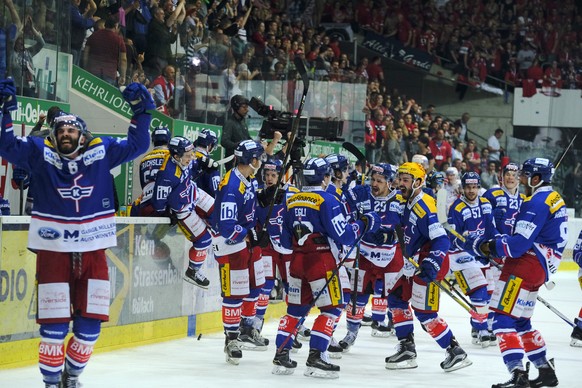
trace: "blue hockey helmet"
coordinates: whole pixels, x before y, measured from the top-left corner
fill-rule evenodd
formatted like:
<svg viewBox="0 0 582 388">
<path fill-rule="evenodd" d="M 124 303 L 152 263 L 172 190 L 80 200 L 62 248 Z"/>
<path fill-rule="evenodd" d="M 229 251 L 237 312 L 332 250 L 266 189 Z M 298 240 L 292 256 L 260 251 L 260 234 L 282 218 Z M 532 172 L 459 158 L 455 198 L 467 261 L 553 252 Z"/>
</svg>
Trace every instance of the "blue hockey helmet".
<svg viewBox="0 0 582 388">
<path fill-rule="evenodd" d="M 215 132 L 209 129 L 205 128 L 203 128 L 198 135 L 198 136 L 194 143 L 196 147 L 206 147 L 210 146 L 215 147 L 218 142 L 218 138 Z"/>
<path fill-rule="evenodd" d="M 56 147 L 58 152 L 65 156 L 68 156 L 73 154 L 80 150 L 85 144 L 84 144 L 87 139 L 89 134 L 86 124 L 80 117 L 73 114 L 69 114 L 65 112 L 61 112 L 58 116 L 54 118 L 52 129 L 50 134 L 50 138 L 52 143 Z M 78 130 L 80 134 L 78 144 L 74 150 L 66 154 L 62 153 L 58 145 L 57 140 L 57 134 L 58 130 L 65 126 L 69 126 Z M 81 141 L 84 137 L 85 141 Z"/>
<path fill-rule="evenodd" d="M 332 173 L 332 169 L 329 163 L 325 159 L 321 158 L 310 158 L 304 163 L 303 170 L 303 174 L 306 184 L 311 185 L 320 185 L 327 175 L 329 177 Z"/>
<path fill-rule="evenodd" d="M 466 172 L 461 178 L 461 185 L 464 189 L 467 185 L 474 184 L 480 187 L 481 185 L 481 180 L 480 175 L 475 172 Z"/>
<path fill-rule="evenodd" d="M 250 165 L 253 159 L 264 160 L 263 155 L 265 155 L 265 151 L 263 147 L 259 142 L 251 140 L 244 140 L 239 143 L 234 152 L 236 159 L 236 163 L 244 165 Z"/>
<path fill-rule="evenodd" d="M 325 159 L 330 165 L 333 171 L 347 172 L 349 163 L 347 158 L 343 155 L 339 154 L 330 154 L 325 157 Z"/>
<path fill-rule="evenodd" d="M 428 186 L 434 189 L 439 186 L 443 186 L 446 178 L 444 172 L 440 171 L 431 171 L 428 175 L 426 181 Z"/>
<path fill-rule="evenodd" d="M 186 152 L 193 151 L 194 147 L 191 141 L 183 136 L 177 136 L 170 139 L 168 146 L 171 156 L 181 158 Z"/>
<path fill-rule="evenodd" d="M 281 160 L 274 158 L 268 158 L 265 162 L 262 167 L 264 172 L 265 171 L 275 171 L 279 174 L 282 170 L 283 164 Z"/>
<path fill-rule="evenodd" d="M 384 176 L 387 182 L 391 182 L 392 181 L 396 178 L 397 172 L 397 168 L 394 166 L 390 164 L 386 163 L 380 163 L 372 166 L 370 174 L 371 177 L 375 174 L 380 174 Z"/>
<path fill-rule="evenodd" d="M 536 175 L 540 175 L 541 181 L 545 182 L 550 183 L 555 170 L 554 166 L 552 162 L 545 158 L 532 158 L 525 161 L 522 166 L 521 170 L 521 174 L 529 178 L 533 177 Z"/>
<path fill-rule="evenodd" d="M 151 134 L 151 139 L 154 146 L 163 145 L 167 145 L 171 138 L 171 134 L 170 131 L 167 126 L 161 125 L 160 125 L 153 130 Z"/>
</svg>

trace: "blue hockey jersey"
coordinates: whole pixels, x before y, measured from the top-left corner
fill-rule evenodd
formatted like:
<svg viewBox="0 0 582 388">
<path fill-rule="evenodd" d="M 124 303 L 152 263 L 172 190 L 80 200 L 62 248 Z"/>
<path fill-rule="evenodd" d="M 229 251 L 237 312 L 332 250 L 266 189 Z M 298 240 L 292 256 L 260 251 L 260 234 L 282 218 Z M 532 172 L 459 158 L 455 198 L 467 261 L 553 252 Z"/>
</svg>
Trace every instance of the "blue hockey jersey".
<svg viewBox="0 0 582 388">
<path fill-rule="evenodd" d="M 506 189 L 497 187 L 487 190 L 483 195 L 492 205 L 497 231 L 502 234 L 512 234 L 516 217 L 519 211 L 519 209 L 525 198 L 525 194 L 520 194 L 518 190 L 515 195 L 510 194 Z"/>
<path fill-rule="evenodd" d="M 404 230 L 404 243 L 406 252 L 404 254 L 408 257 L 414 257 L 423 251 L 424 254 L 441 264 L 444 259 L 450 247 L 450 243 L 444 228 L 438 221 L 436 209 L 436 203 L 435 199 L 421 191 L 418 195 L 407 202 L 403 210 L 402 223 Z"/>
<path fill-rule="evenodd" d="M 215 201 L 215 210 L 212 215 L 212 226 L 217 235 L 215 235 L 213 241 L 215 256 L 222 256 L 240 251 L 246 248 L 245 238 L 251 228 L 255 228 L 257 222 L 255 213 L 256 205 L 256 192 L 258 188 L 257 180 L 252 175 L 246 178 L 239 171 L 236 167 L 227 172 L 220 183 Z"/>
<path fill-rule="evenodd" d="M 215 199 L 218 188 L 218 186 L 221 180 L 220 177 L 219 169 L 212 169 L 204 168 L 200 166 L 200 158 L 204 156 L 209 158 L 209 155 L 201 150 L 197 149 L 196 154 L 196 159 L 193 166 L 193 177 L 198 187 L 203 190 Z"/>
<path fill-rule="evenodd" d="M 515 228 L 512 235 L 505 235 L 497 239 L 495 248 L 498 254 L 511 258 L 519 258 L 529 250 L 533 250 L 546 272 L 546 278 L 557 271 L 568 237 L 566 205 L 560 194 L 553 190 L 551 186 L 542 186 L 530 197 L 525 199 L 516 217 Z"/>
<path fill-rule="evenodd" d="M 197 192 L 197 188 L 191 177 L 191 164 L 185 168 L 182 167 L 168 154 L 157 174 L 156 180 L 153 192 L 154 192 L 151 203 L 153 207 L 158 213 L 163 214 L 166 210 L 170 210 L 176 213 L 193 212 L 195 208 Z"/>
<path fill-rule="evenodd" d="M 33 204 L 28 239 L 28 246 L 33 249 L 63 252 L 84 252 L 116 246 L 116 234 L 113 181 L 110 173 L 111 169 L 135 158 L 147 151 L 149 144 L 149 128 L 151 117 L 148 113 L 134 116 L 129 127 L 127 138 L 117 139 L 110 137 L 94 137 L 79 156 L 74 159 L 63 158 L 48 139 L 36 137 L 15 137 L 10 114 L 4 114 L 2 121 L 2 126 L 0 134 L 0 156 L 17 165 L 31 172 L 31 189 L 38 195 Z"/>
<path fill-rule="evenodd" d="M 286 189 L 282 199 L 282 203 L 278 204 L 274 204 L 270 214 L 266 229 L 273 247 L 278 252 L 284 254 L 290 254 L 292 252 L 283 248 L 281 244 L 281 235 L 283 232 L 283 221 L 286 210 L 286 201 L 293 195 L 300 191 L 295 187 L 291 186 Z M 258 205 L 256 208 L 257 219 L 259 228 L 262 228 L 265 223 L 269 209 L 269 206 L 265 207 Z"/>
</svg>

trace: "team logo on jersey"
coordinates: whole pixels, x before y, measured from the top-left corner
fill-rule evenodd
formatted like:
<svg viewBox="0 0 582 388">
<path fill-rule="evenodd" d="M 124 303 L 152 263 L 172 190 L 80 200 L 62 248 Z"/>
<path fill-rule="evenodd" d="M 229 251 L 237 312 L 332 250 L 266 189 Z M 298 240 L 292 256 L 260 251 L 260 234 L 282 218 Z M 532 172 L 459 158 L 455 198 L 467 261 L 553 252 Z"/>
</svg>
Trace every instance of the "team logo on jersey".
<svg viewBox="0 0 582 388">
<path fill-rule="evenodd" d="M 79 201 L 83 198 L 90 197 L 93 191 L 94 186 L 83 187 L 78 184 L 78 182 L 84 175 L 80 175 L 74 179 L 74 182 L 72 186 L 68 188 L 58 188 L 57 190 L 63 199 L 70 199 L 75 201 L 76 212 L 79 213 Z"/>
</svg>

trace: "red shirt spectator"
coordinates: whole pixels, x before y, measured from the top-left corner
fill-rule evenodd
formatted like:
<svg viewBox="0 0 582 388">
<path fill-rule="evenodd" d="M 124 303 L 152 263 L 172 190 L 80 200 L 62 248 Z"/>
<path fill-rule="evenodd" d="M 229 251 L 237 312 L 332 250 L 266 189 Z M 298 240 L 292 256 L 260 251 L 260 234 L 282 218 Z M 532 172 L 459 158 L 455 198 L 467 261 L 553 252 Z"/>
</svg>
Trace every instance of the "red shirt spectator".
<svg viewBox="0 0 582 388">
<path fill-rule="evenodd" d="M 436 134 L 435 139 L 431 140 L 429 144 L 429 148 L 431 152 L 435 159 L 435 165 L 439 170 L 444 162 L 451 163 L 452 155 L 452 148 L 450 144 L 444 139 L 444 131 L 442 128 L 437 130 Z"/>
<path fill-rule="evenodd" d="M 368 76 L 369 79 L 375 79 L 381 82 L 385 81 L 384 80 L 384 76 L 383 71 L 381 64 L 381 59 L 378 55 L 372 59 L 372 60 L 368 65 L 366 69 Z"/>
</svg>

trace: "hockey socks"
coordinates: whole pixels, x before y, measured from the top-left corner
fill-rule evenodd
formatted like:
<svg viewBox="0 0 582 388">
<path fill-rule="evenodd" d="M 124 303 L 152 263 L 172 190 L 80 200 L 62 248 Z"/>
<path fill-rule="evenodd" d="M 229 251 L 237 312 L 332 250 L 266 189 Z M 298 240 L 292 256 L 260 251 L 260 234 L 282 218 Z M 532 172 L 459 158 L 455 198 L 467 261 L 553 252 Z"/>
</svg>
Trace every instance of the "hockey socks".
<svg viewBox="0 0 582 388">
<path fill-rule="evenodd" d="M 417 312 L 416 315 L 419 320 L 425 329 L 442 348 L 446 348 L 450 345 L 452 337 L 452 333 L 448 326 L 446 322 L 435 313 L 423 313 Z"/>
<path fill-rule="evenodd" d="M 65 360 L 64 345 L 64 340 L 68 331 L 68 323 L 60 323 L 58 324 L 41 324 L 40 330 L 41 340 L 39 347 L 39 365 L 40 371 L 43 377 L 43 381 L 48 384 L 57 384 L 59 383 Z"/>
<path fill-rule="evenodd" d="M 74 336 L 68 341 L 66 355 L 66 372 L 72 376 L 78 376 L 82 373 L 92 354 L 94 346 L 100 334 L 101 323 L 99 320 L 81 317 L 77 317 L 73 322 L 73 330 Z"/>
</svg>

